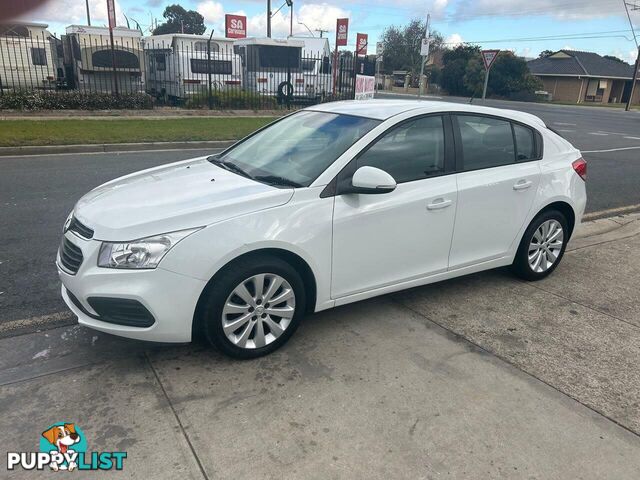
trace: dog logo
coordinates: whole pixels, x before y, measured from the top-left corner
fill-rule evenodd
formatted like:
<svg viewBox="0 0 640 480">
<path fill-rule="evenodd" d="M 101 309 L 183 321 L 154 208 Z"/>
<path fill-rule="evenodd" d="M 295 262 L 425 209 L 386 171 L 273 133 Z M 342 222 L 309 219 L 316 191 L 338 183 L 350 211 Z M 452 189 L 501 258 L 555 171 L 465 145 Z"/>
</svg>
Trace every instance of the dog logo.
<svg viewBox="0 0 640 480">
<path fill-rule="evenodd" d="M 7 469 L 11 471 L 19 467 L 25 470 L 36 470 L 40 471 L 49 469 L 55 471 L 90 471 L 123 470 L 125 461 L 127 457 L 127 452 L 121 451 L 88 451 L 87 439 L 82 431 L 76 424 L 67 422 L 59 422 L 50 426 L 40 434 L 40 452 L 25 452 L 11 451 L 7 453 Z"/>
<path fill-rule="evenodd" d="M 61 464 L 54 460 L 50 464 L 50 468 L 55 471 L 62 470 L 74 471 L 77 467 L 77 463 L 70 459 L 75 457 L 76 451 L 70 448 L 81 441 L 80 435 L 76 431 L 75 425 L 71 423 L 65 423 L 61 425 L 55 425 L 42 433 L 42 435 L 51 445 L 55 446 L 59 454 L 58 458 L 62 457 L 69 460 Z"/>
</svg>

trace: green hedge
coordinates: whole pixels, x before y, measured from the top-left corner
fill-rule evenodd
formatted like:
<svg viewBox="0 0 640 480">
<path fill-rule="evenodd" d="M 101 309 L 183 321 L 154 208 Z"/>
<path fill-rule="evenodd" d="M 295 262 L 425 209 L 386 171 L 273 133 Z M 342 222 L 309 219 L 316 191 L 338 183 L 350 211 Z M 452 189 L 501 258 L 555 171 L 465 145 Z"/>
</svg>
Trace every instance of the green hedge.
<svg viewBox="0 0 640 480">
<path fill-rule="evenodd" d="M 250 109 L 254 110 L 269 109 L 277 109 L 277 102 L 275 97 L 257 94 L 253 92 L 238 90 L 230 90 L 226 91 L 216 91 L 212 92 L 212 104 L 215 109 Z M 185 107 L 190 108 L 208 108 L 208 93 L 202 93 L 188 97 L 185 101 Z"/>
<path fill-rule="evenodd" d="M 54 110 L 69 109 L 92 110 L 127 109 L 151 109 L 153 105 L 152 97 L 143 93 L 122 93 L 117 96 L 109 93 L 105 93 L 70 91 L 22 91 L 18 90 L 0 93 L 0 109 L 29 110 Z"/>
</svg>

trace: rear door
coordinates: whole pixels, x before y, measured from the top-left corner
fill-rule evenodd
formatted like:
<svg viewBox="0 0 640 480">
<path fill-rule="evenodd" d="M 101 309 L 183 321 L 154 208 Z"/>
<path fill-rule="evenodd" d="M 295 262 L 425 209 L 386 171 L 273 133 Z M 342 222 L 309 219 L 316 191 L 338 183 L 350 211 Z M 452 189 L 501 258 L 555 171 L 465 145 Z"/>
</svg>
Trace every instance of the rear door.
<svg viewBox="0 0 640 480">
<path fill-rule="evenodd" d="M 506 256 L 517 236 L 532 206 L 539 183 L 540 169 L 534 131 L 528 127 L 499 117 L 464 114 L 456 114 L 454 118 L 454 133 L 456 137 L 458 205 L 448 268 L 454 269 Z M 516 147 L 516 138 L 520 139 Z"/>
</svg>

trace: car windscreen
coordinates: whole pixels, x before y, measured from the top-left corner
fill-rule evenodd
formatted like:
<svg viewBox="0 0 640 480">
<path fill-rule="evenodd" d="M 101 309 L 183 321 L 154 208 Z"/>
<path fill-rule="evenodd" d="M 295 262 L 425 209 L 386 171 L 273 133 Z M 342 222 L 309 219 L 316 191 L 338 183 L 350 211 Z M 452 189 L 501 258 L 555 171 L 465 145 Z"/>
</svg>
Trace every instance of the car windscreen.
<svg viewBox="0 0 640 480">
<path fill-rule="evenodd" d="M 313 111 L 302 111 L 289 116 L 269 126 L 217 157 L 221 161 L 233 164 L 249 176 L 257 179 L 264 178 L 279 178 L 292 185 L 308 186 L 343 153 L 359 139 L 380 123 L 379 120 L 355 116 Z"/>
</svg>

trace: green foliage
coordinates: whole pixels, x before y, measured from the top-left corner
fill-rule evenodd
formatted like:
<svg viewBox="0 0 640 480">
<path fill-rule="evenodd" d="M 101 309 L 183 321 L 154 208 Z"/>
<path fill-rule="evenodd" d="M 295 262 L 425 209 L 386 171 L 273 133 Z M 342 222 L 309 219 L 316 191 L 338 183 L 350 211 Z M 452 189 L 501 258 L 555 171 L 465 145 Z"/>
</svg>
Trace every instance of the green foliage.
<svg viewBox="0 0 640 480">
<path fill-rule="evenodd" d="M 263 95 L 254 92 L 238 90 L 219 90 L 212 92 L 212 103 L 214 108 L 226 110 L 229 109 L 249 109 L 253 110 L 268 109 L 277 109 L 277 101 L 275 97 Z M 190 108 L 208 108 L 208 95 L 206 92 L 187 97 L 185 103 L 185 107 Z"/>
<path fill-rule="evenodd" d="M 625 61 L 615 56 L 609 55 L 605 55 L 602 57 L 619 63 L 628 64 Z"/>
<path fill-rule="evenodd" d="M 540 52 L 539 57 L 539 58 L 543 58 L 547 57 L 551 55 L 556 52 L 550 50 L 544 50 Z"/>
<path fill-rule="evenodd" d="M 177 33 L 194 34 L 201 35 L 205 32 L 206 28 L 204 24 L 204 17 L 196 11 L 192 10 L 188 11 L 178 4 L 166 6 L 163 15 L 166 21 L 158 26 L 153 32 L 154 35 Z"/>
<path fill-rule="evenodd" d="M 394 70 L 406 70 L 412 73 L 413 78 L 420 74 L 422 57 L 420 55 L 421 40 L 424 36 L 426 23 L 417 19 L 412 19 L 408 25 L 402 26 L 392 26 L 387 28 L 382 35 L 382 41 L 384 45 L 384 56 L 383 65 L 384 71 L 390 73 Z M 429 52 L 433 53 L 441 49 L 443 41 L 442 36 L 436 32 L 430 32 L 433 39 Z"/>
<path fill-rule="evenodd" d="M 443 66 L 440 84 L 450 95 L 467 96 L 471 96 L 473 92 L 465 83 L 465 75 L 467 70 L 467 66 L 471 59 L 480 57 L 480 48 L 477 46 L 462 44 L 453 49 L 446 50 L 443 55 Z"/>
<path fill-rule="evenodd" d="M 482 93 L 485 73 L 479 46 L 461 45 L 455 49 L 446 51 L 443 56 L 444 66 L 442 72 L 441 86 L 451 95 L 480 97 Z M 542 88 L 540 80 L 530 74 L 526 61 L 510 52 L 506 51 L 500 53 L 492 66 L 488 86 L 488 95 L 510 98 L 516 95 L 522 98 Z"/>
<path fill-rule="evenodd" d="M 4 92 L 0 97 L 0 109 L 31 110 L 54 110 L 67 109 L 90 110 L 131 109 L 149 109 L 153 107 L 152 97 L 142 93 L 124 93 L 117 96 L 107 93 L 87 93 L 76 91 L 60 91 L 56 92 L 50 91 L 22 90 Z"/>
</svg>

